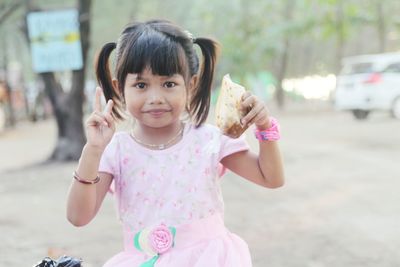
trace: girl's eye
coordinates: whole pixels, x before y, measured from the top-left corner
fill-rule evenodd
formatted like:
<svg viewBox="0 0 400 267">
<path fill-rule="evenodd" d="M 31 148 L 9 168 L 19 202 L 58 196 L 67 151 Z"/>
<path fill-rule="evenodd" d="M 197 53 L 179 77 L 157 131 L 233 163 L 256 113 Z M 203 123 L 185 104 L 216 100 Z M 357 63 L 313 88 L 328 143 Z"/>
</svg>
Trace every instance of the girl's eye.
<svg viewBox="0 0 400 267">
<path fill-rule="evenodd" d="M 171 88 L 177 85 L 176 84 L 175 82 L 167 82 L 163 85 L 167 88 Z"/>
<path fill-rule="evenodd" d="M 139 89 L 144 89 L 146 87 L 145 83 L 138 83 L 133 86 Z"/>
</svg>

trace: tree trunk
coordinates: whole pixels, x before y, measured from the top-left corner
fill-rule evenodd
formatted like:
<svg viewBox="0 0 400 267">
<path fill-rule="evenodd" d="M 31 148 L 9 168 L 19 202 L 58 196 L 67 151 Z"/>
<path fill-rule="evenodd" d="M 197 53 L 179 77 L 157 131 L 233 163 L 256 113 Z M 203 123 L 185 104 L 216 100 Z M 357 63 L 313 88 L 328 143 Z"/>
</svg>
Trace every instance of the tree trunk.
<svg viewBox="0 0 400 267">
<path fill-rule="evenodd" d="M 68 94 L 64 92 L 62 86 L 57 80 L 53 72 L 43 73 L 40 74 L 45 86 L 46 93 L 50 100 L 53 109 L 58 131 L 58 136 L 56 145 L 50 157 L 50 160 L 59 161 L 78 160 L 81 154 L 82 149 L 86 141 L 83 124 L 83 104 L 84 100 L 85 70 L 87 53 L 90 43 L 90 18 L 91 0 L 79 0 L 79 9 L 80 31 L 82 51 L 83 65 L 81 70 L 72 71 L 72 84 L 71 89 Z M 37 10 L 33 7 L 32 2 L 28 2 L 28 10 Z"/>
<path fill-rule="evenodd" d="M 278 106 L 279 109 L 283 109 L 285 104 L 285 98 L 283 86 L 283 81 L 286 75 L 289 53 L 290 43 L 289 36 L 285 36 L 284 45 L 282 54 L 280 67 L 277 79 L 277 87 L 276 98 Z"/>
<path fill-rule="evenodd" d="M 279 109 L 283 109 L 285 104 L 285 97 L 283 88 L 282 84 L 284 79 L 286 75 L 288 60 L 289 60 L 290 40 L 290 33 L 286 31 L 284 35 L 283 47 L 283 51 L 281 57 L 281 61 L 279 71 L 277 77 L 277 87 L 276 98 L 278 106 Z M 292 19 L 292 15 L 294 8 L 294 4 L 296 3 L 292 0 L 286 0 L 286 3 L 284 12 L 284 16 L 289 23 Z"/>
<path fill-rule="evenodd" d="M 8 82 L 7 75 L 6 76 L 6 80 L 5 78 L 4 84 L 6 91 L 6 111 L 7 109 L 6 116 L 6 127 L 10 127 L 11 128 L 15 127 L 16 123 L 16 121 L 13 103 L 13 97 L 11 88 Z"/>
<path fill-rule="evenodd" d="M 90 23 L 90 14 L 91 0 L 79 0 L 79 7 L 80 29 L 83 63 L 83 68 L 80 70 L 73 71 L 72 80 L 72 86 L 68 95 L 60 94 L 56 94 L 56 99 L 60 99 L 57 104 L 61 107 L 55 113 L 57 123 L 59 132 L 56 146 L 51 156 L 51 160 L 61 161 L 74 160 L 78 160 L 86 140 L 83 124 L 83 107 L 84 99 L 85 71 L 87 52 L 89 47 Z M 65 101 L 60 97 L 64 95 Z"/>
<path fill-rule="evenodd" d="M 335 73 L 338 75 L 341 69 L 341 61 L 344 53 L 345 33 L 344 29 L 345 25 L 344 26 L 343 2 L 342 0 L 338 0 L 337 2 L 336 11 L 336 23 L 337 31 L 336 50 L 335 69 Z"/>
<path fill-rule="evenodd" d="M 3 68 L 5 74 L 4 81 L 4 86 L 6 90 L 6 94 L 5 105 L 7 111 L 6 114 L 6 126 L 9 127 L 14 127 L 16 123 L 15 114 L 13 104 L 13 100 L 12 91 L 10 85 L 8 81 L 8 64 L 7 47 L 7 43 L 5 38 L 1 41 L 3 41 L 3 63 L 2 70 Z"/>
<path fill-rule="evenodd" d="M 386 24 L 384 10 L 384 3 L 380 1 L 379 0 L 376 4 L 377 18 L 377 24 L 379 40 L 379 52 L 382 53 L 386 52 Z"/>
<path fill-rule="evenodd" d="M 58 132 L 57 143 L 50 157 L 50 160 L 62 161 L 78 159 L 85 140 L 82 123 L 82 107 L 79 107 L 79 103 L 82 103 L 83 96 L 74 101 L 74 97 L 71 97 L 72 93 L 72 89 L 70 94 L 65 94 L 62 89 L 61 85 L 56 80 L 54 73 L 50 72 L 48 73 L 41 73 L 40 76 L 44 82 L 46 93 L 50 100 L 53 110 Z M 73 81 L 73 85 L 77 88 L 79 87 L 75 85 L 78 84 L 82 81 L 77 82 Z"/>
</svg>

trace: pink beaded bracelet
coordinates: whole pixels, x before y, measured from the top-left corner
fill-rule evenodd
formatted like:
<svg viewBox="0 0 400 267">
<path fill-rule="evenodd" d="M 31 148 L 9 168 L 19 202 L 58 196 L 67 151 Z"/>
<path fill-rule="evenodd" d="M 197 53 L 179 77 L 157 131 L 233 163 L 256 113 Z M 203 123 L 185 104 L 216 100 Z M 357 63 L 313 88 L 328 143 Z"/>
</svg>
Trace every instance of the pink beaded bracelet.
<svg viewBox="0 0 400 267">
<path fill-rule="evenodd" d="M 255 136 L 258 140 L 263 141 L 278 141 L 280 138 L 280 129 L 278 121 L 275 118 L 271 117 L 270 117 L 270 126 L 269 128 L 265 130 L 261 130 L 257 129 L 255 131 Z"/>
<path fill-rule="evenodd" d="M 79 176 L 75 170 L 73 173 L 73 178 L 77 181 L 84 184 L 95 184 L 99 182 L 100 180 L 100 178 L 98 174 L 94 180 L 90 180 L 84 179 Z"/>
</svg>

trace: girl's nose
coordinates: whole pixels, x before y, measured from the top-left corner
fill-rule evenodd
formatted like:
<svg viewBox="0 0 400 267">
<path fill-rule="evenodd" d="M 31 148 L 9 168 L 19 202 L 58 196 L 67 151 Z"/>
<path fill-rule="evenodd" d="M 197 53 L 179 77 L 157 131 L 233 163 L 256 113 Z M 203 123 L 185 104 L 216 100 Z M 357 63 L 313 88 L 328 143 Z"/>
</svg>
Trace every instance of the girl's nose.
<svg viewBox="0 0 400 267">
<path fill-rule="evenodd" d="M 148 100 L 150 104 L 159 104 L 164 102 L 164 98 L 162 94 L 159 90 L 155 89 L 154 89 L 150 92 Z"/>
</svg>

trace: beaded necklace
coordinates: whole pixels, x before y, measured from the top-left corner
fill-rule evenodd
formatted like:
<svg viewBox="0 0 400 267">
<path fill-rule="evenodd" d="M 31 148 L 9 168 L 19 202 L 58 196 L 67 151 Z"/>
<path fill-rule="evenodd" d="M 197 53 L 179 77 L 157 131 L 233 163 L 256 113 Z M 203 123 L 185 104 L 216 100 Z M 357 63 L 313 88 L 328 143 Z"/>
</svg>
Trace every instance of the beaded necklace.
<svg viewBox="0 0 400 267">
<path fill-rule="evenodd" d="M 163 150 L 165 149 L 171 144 L 177 140 L 182 136 L 184 128 L 184 124 L 182 123 L 181 127 L 178 133 L 172 138 L 166 142 L 162 144 L 152 144 L 146 143 L 137 138 L 134 134 L 132 130 L 131 134 L 131 137 L 138 143 L 146 147 L 157 150 Z"/>
</svg>

